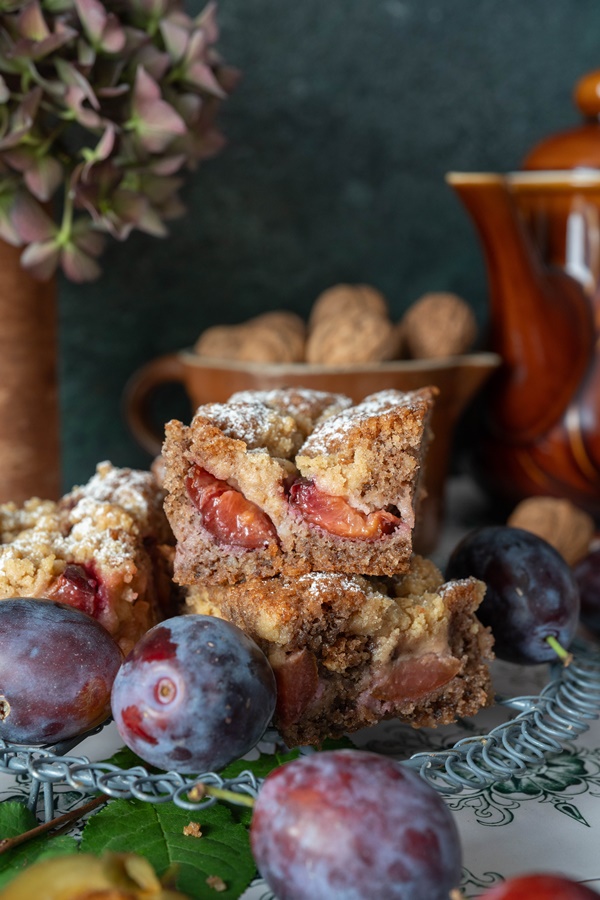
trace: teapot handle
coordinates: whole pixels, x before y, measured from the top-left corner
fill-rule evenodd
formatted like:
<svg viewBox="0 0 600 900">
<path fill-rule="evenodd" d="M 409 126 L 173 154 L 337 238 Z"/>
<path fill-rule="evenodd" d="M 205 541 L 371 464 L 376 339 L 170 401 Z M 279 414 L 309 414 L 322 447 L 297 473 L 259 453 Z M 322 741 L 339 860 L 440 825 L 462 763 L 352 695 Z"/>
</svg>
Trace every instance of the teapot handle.
<svg viewBox="0 0 600 900">
<path fill-rule="evenodd" d="M 185 385 L 185 367 L 179 353 L 170 353 L 152 360 L 138 369 L 129 379 L 124 389 L 123 398 L 123 408 L 126 421 L 136 441 L 151 455 L 156 456 L 160 454 L 164 437 L 163 429 L 154 422 L 151 415 L 152 401 L 159 387 L 168 383 L 180 383 Z"/>
</svg>

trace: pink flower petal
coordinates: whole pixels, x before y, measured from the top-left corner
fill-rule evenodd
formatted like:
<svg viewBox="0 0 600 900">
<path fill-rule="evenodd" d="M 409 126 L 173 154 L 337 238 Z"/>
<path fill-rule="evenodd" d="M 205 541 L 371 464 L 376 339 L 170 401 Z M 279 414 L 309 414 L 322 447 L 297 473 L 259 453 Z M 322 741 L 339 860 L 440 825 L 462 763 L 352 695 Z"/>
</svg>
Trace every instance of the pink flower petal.
<svg viewBox="0 0 600 900">
<path fill-rule="evenodd" d="M 62 182 L 63 178 L 63 168 L 60 162 L 53 157 L 49 156 L 35 159 L 34 165 L 29 168 L 25 174 L 24 180 L 31 193 L 40 201 L 45 202 L 49 200 Z"/>
<path fill-rule="evenodd" d="M 112 152 L 115 145 L 115 126 L 111 123 L 105 130 L 94 151 L 94 157 L 96 161 L 102 161 L 107 159 Z"/>
<path fill-rule="evenodd" d="M 185 134 L 187 130 L 185 123 L 176 111 L 169 104 L 162 100 L 156 100 L 149 103 L 140 104 L 137 110 L 138 120 L 136 129 L 139 139 L 146 150 L 151 153 L 162 153 L 175 136 Z"/>
<path fill-rule="evenodd" d="M 171 66 L 171 59 L 168 53 L 159 51 L 155 46 L 149 44 L 141 48 L 136 55 L 136 64 L 143 66 L 144 70 L 157 82 L 161 81 Z"/>
<path fill-rule="evenodd" d="M 184 164 L 185 164 L 186 158 L 185 154 L 177 154 L 179 155 L 166 156 L 151 164 L 151 170 L 155 175 L 166 176 L 172 175 L 179 171 Z"/>
<path fill-rule="evenodd" d="M 3 160 L 11 168 L 22 173 L 32 166 L 34 159 L 34 155 L 32 150 L 23 148 L 18 146 L 13 149 L 6 149 L 2 155 Z"/>
<path fill-rule="evenodd" d="M 101 255 L 105 246 L 105 240 L 103 235 L 98 232 L 89 232 L 87 235 L 77 240 L 77 246 L 90 256 L 95 258 Z"/>
<path fill-rule="evenodd" d="M 204 30 L 209 44 L 213 44 L 218 40 L 219 34 L 219 29 L 216 16 L 217 10 L 217 4 L 213 2 L 209 2 L 203 11 L 195 18 L 194 23 L 195 26 Z"/>
<path fill-rule="evenodd" d="M 167 237 L 168 231 L 163 223 L 159 214 L 148 205 L 136 223 L 138 230 L 156 237 Z"/>
<path fill-rule="evenodd" d="M 42 41 L 50 35 L 50 31 L 45 20 L 40 6 L 37 0 L 32 0 L 21 12 L 18 18 L 18 28 L 20 36 L 38 42 Z"/>
<path fill-rule="evenodd" d="M 23 190 L 16 194 L 10 213 L 11 222 L 23 241 L 27 243 L 47 241 L 55 235 L 56 227 L 53 221 L 35 199 L 27 191 Z"/>
<path fill-rule="evenodd" d="M 117 54 L 124 48 L 126 41 L 126 35 L 119 21 L 115 15 L 111 13 L 107 16 L 107 21 L 102 35 L 101 46 L 106 53 Z"/>
<path fill-rule="evenodd" d="M 2 204 L 0 204 L 0 238 L 12 246 L 18 247 L 22 246 L 24 242 L 19 235 L 9 217 L 8 213 L 2 208 Z"/>
<path fill-rule="evenodd" d="M 58 246 L 52 241 L 36 242 L 30 244 L 23 252 L 21 256 L 21 265 L 35 277 L 40 280 L 48 280 L 55 272 L 58 264 L 60 253 Z"/>
<path fill-rule="evenodd" d="M 98 278 L 101 273 L 101 269 L 96 260 L 88 255 L 73 244 L 68 244 L 63 250 L 60 256 L 60 262 L 65 275 L 73 282 L 80 283 L 92 281 Z"/>
<path fill-rule="evenodd" d="M 227 95 L 217 80 L 211 68 L 206 64 L 200 60 L 196 60 L 188 64 L 185 71 L 184 80 L 195 87 L 223 100 Z"/>
<path fill-rule="evenodd" d="M 166 49 L 172 61 L 176 63 L 180 62 L 184 57 L 186 52 L 189 40 L 189 31 L 177 24 L 167 19 L 161 22 L 159 27 L 164 40 Z"/>
<path fill-rule="evenodd" d="M 137 111 L 139 104 L 145 104 L 160 99 L 161 95 L 160 88 L 156 82 L 146 71 L 142 65 L 137 68 L 133 91 L 133 109 Z"/>
<path fill-rule="evenodd" d="M 86 99 L 94 109 L 98 109 L 100 104 L 88 80 L 79 72 L 77 68 L 67 61 L 59 58 L 55 59 L 55 65 L 62 82 L 69 86 L 79 88 L 82 97 Z"/>
<path fill-rule="evenodd" d="M 107 16 L 107 12 L 103 4 L 97 0 L 74 0 L 75 6 L 80 19 L 85 30 L 95 45 L 98 44 L 102 36 L 106 24 Z"/>
</svg>

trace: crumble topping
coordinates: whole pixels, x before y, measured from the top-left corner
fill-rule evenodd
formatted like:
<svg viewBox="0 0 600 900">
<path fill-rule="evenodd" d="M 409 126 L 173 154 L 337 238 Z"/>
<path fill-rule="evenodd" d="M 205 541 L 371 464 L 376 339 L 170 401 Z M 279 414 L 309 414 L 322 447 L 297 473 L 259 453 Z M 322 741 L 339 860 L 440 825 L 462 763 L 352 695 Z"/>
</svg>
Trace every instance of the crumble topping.
<svg viewBox="0 0 600 900">
<path fill-rule="evenodd" d="M 20 508 L 10 504 L 0 505 L 0 600 L 17 596 L 51 598 L 77 606 L 97 618 L 118 640 L 125 653 L 139 637 L 160 618 L 162 608 L 168 606 L 171 592 L 170 577 L 172 536 L 162 508 L 164 495 L 149 472 L 115 468 L 109 463 L 101 463 L 87 485 L 77 487 L 58 502 L 31 499 Z"/>
</svg>

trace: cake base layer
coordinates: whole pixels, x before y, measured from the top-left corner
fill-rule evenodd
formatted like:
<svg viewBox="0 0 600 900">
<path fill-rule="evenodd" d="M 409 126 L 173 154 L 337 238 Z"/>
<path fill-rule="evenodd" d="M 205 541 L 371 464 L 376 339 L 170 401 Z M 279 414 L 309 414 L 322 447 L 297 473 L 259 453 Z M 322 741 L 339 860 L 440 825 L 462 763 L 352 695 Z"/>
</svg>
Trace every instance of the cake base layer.
<svg viewBox="0 0 600 900">
<path fill-rule="evenodd" d="M 313 573 L 294 579 L 283 577 L 248 581 L 240 585 L 188 587 L 186 611 L 222 616 L 240 627 L 261 646 L 274 669 L 279 687 L 275 723 L 287 745 L 317 744 L 329 737 L 337 737 L 387 718 L 398 718 L 417 727 L 442 725 L 473 714 L 493 700 L 487 662 L 493 657 L 491 633 L 478 622 L 475 612 L 485 593 L 483 583 L 473 578 L 445 583 L 434 564 L 414 555 L 408 574 L 382 579 L 331 573 Z"/>
</svg>

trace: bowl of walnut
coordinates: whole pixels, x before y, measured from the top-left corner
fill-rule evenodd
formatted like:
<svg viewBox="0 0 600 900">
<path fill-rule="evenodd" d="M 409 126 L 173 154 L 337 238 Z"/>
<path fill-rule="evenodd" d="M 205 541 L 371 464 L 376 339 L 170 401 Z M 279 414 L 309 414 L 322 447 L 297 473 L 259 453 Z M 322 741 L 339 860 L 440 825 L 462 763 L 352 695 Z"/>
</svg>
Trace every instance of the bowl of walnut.
<svg viewBox="0 0 600 900">
<path fill-rule="evenodd" d="M 163 431 L 152 415 L 153 401 L 159 389 L 168 382 L 178 382 L 185 388 L 193 410 L 206 403 L 227 401 L 237 391 L 298 387 L 345 394 L 357 402 L 374 393 L 389 389 L 408 391 L 435 384 L 439 391 L 432 418 L 433 435 L 427 455 L 424 479 L 426 493 L 419 511 L 416 545 L 422 553 L 431 550 L 435 544 L 443 514 L 444 487 L 456 423 L 470 401 L 501 362 L 496 354 L 471 351 L 477 336 L 476 321 L 468 304 L 453 293 L 428 293 L 414 302 L 397 322 L 392 320 L 386 298 L 372 286 L 339 284 L 323 292 L 314 303 L 307 321 L 289 310 L 270 311 L 239 324 L 214 326 L 201 333 L 193 347 L 155 358 L 136 371 L 125 388 L 124 401 L 127 422 L 137 442 L 153 456 L 160 452 Z"/>
</svg>

